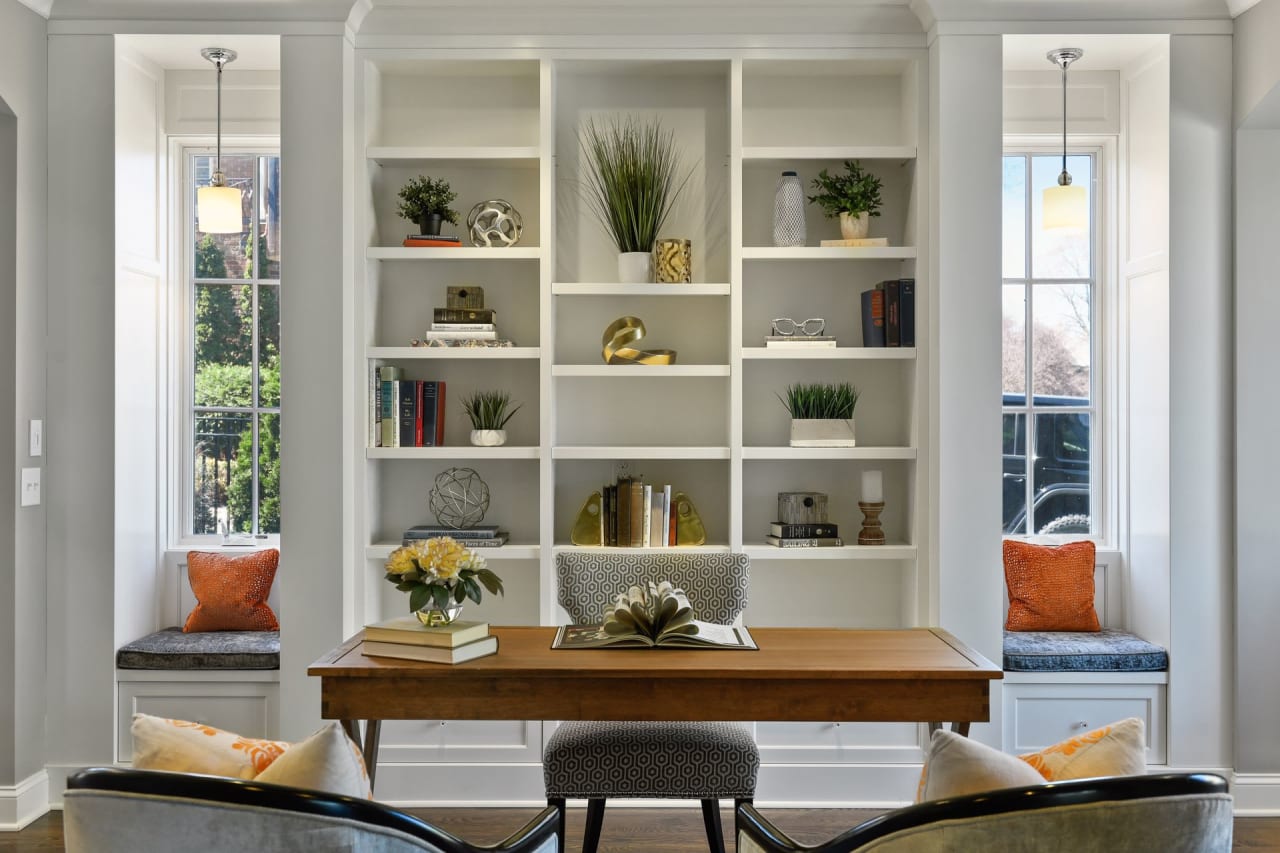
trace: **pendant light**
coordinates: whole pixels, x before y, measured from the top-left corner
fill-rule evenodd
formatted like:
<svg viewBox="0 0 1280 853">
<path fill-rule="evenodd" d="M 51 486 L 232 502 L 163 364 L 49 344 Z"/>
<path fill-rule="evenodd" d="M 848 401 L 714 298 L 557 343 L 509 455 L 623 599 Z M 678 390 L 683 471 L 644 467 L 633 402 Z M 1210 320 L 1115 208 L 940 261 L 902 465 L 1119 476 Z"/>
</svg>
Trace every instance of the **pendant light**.
<svg viewBox="0 0 1280 853">
<path fill-rule="evenodd" d="M 213 47 L 202 49 L 201 55 L 217 67 L 217 159 L 210 186 L 197 188 L 197 230 L 204 233 L 237 234 L 243 232 L 243 220 L 241 190 L 227 186 L 225 176 L 221 169 L 221 84 L 223 67 L 236 59 L 237 53 L 231 49 Z"/>
<path fill-rule="evenodd" d="M 1063 101 L 1063 141 L 1062 170 L 1058 178 L 1057 186 L 1046 188 L 1043 193 L 1042 216 L 1042 229 L 1086 229 L 1090 220 L 1086 187 L 1072 185 L 1072 177 L 1067 169 L 1067 68 L 1073 62 L 1081 58 L 1083 51 L 1078 48 L 1061 48 L 1049 52 L 1046 58 L 1061 69 Z"/>
</svg>

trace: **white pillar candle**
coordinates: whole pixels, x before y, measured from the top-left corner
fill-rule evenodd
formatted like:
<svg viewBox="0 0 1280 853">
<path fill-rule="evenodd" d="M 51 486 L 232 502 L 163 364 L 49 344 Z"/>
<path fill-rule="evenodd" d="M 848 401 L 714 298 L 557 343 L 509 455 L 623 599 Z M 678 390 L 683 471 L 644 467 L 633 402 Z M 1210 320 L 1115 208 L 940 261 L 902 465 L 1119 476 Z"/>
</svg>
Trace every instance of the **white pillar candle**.
<svg viewBox="0 0 1280 853">
<path fill-rule="evenodd" d="M 883 485 L 882 470 L 868 470 L 862 472 L 861 491 L 861 501 L 868 503 L 877 503 L 883 501 Z"/>
</svg>

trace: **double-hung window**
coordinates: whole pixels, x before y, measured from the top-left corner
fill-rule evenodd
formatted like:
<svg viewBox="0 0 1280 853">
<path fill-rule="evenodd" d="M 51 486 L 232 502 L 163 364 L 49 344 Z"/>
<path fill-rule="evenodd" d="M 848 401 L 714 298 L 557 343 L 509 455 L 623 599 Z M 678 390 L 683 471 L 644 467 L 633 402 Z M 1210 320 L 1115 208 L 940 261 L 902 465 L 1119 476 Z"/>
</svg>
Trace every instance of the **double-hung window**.
<svg viewBox="0 0 1280 853">
<path fill-rule="evenodd" d="M 1007 535 L 1098 534 L 1100 530 L 1097 507 L 1100 430 L 1097 375 L 1098 307 L 1098 151 L 1070 153 L 1066 164 L 1075 185 L 1087 188 L 1090 214 L 1088 227 L 1076 229 L 1044 229 L 1041 220 L 1042 191 L 1055 185 L 1062 166 L 1061 154 L 1007 151 L 1003 161 L 1003 452 L 1003 532 Z"/>
<path fill-rule="evenodd" d="M 229 533 L 272 534 L 280 532 L 280 360 L 279 337 L 280 273 L 280 157 L 275 151 L 222 153 L 221 165 L 228 184 L 242 190 L 242 228 L 238 234 L 207 234 L 199 231 L 195 208 L 196 188 L 208 185 L 216 164 L 212 151 L 183 148 L 184 241 L 186 246 L 183 322 L 186 337 L 182 387 L 183 411 L 180 448 L 185 473 L 182 532 L 187 536 Z"/>
</svg>

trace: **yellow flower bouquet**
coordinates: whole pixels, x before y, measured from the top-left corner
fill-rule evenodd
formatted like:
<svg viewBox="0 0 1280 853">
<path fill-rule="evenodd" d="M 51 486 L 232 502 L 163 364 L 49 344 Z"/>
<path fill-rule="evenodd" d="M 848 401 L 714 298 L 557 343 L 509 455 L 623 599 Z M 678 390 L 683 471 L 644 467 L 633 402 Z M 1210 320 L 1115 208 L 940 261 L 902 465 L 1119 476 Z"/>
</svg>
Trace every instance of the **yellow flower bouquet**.
<svg viewBox="0 0 1280 853">
<path fill-rule="evenodd" d="M 414 541 L 392 552 L 386 563 L 386 579 L 395 584 L 397 589 L 410 594 L 410 608 L 424 624 L 444 624 L 456 618 L 465 599 L 480 603 L 484 589 L 493 594 L 504 594 L 502 580 L 488 568 L 483 557 L 448 536 Z"/>
</svg>

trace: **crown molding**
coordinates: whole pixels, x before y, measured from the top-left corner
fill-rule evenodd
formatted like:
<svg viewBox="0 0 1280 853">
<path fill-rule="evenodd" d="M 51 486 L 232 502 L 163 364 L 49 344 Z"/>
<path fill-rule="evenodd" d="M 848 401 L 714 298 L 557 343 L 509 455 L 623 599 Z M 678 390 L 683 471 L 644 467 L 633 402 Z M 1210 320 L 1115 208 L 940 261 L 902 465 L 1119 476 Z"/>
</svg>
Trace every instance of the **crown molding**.
<svg viewBox="0 0 1280 853">
<path fill-rule="evenodd" d="M 17 0 L 23 5 L 35 12 L 45 19 L 49 19 L 54 0 Z"/>
</svg>

